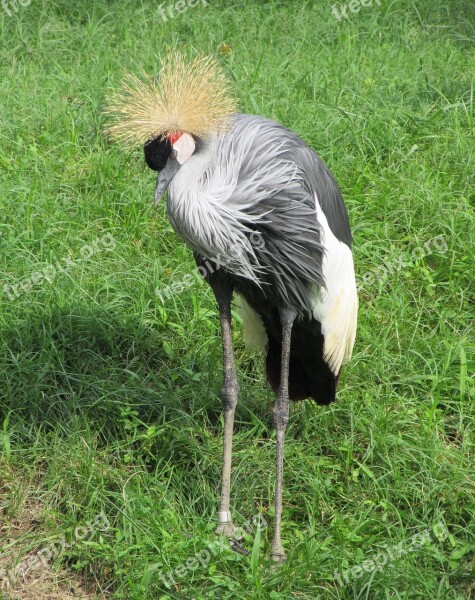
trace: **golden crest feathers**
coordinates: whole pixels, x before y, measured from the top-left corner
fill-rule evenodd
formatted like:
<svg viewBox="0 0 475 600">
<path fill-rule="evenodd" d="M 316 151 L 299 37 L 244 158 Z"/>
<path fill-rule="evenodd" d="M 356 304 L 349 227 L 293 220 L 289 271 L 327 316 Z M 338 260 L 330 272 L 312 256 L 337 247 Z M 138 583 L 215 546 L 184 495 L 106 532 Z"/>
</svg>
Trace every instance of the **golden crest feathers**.
<svg viewBox="0 0 475 600">
<path fill-rule="evenodd" d="M 164 137 L 171 133 L 184 132 L 200 137 L 207 138 L 211 132 L 219 132 L 227 129 L 231 115 L 236 112 L 237 104 L 233 96 L 230 85 L 217 60 L 210 56 L 199 56 L 188 62 L 181 53 L 169 54 L 166 62 L 162 60 L 159 76 L 156 82 L 151 77 L 146 75 L 142 78 L 130 74 L 125 77 L 121 89 L 113 94 L 105 111 L 111 121 L 105 130 L 106 134 L 129 147 L 133 147 L 158 137 Z"/>
</svg>

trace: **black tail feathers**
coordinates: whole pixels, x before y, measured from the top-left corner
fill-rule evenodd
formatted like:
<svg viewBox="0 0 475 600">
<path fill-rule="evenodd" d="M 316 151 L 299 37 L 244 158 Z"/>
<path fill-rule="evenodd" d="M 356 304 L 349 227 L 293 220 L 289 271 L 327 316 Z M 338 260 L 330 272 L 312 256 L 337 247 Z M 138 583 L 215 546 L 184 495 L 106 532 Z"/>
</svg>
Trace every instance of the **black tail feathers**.
<svg viewBox="0 0 475 600">
<path fill-rule="evenodd" d="M 338 376 L 335 376 L 323 359 L 323 348 L 324 338 L 321 332 L 321 326 L 319 322 L 314 320 L 295 321 L 292 332 L 289 377 L 289 399 L 296 401 L 311 397 L 320 405 L 327 405 L 335 400 Z M 266 367 L 267 379 L 273 390 L 277 393 L 280 384 L 281 364 L 281 343 L 280 324 L 273 323 L 271 327 L 267 327 L 269 342 L 266 360 Z"/>
</svg>

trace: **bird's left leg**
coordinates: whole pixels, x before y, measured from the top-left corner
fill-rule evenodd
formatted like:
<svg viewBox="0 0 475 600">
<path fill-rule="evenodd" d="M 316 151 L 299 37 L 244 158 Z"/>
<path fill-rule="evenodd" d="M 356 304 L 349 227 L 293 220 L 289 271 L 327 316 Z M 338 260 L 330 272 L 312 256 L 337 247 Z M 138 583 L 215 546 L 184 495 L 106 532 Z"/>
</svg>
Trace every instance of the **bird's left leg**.
<svg viewBox="0 0 475 600">
<path fill-rule="evenodd" d="M 275 527 L 271 554 L 274 561 L 281 563 L 286 560 L 286 555 L 282 545 L 281 536 L 282 500 L 283 478 L 284 439 L 286 427 L 289 419 L 289 368 L 291 341 L 291 334 L 294 321 L 296 316 L 295 312 L 289 309 L 281 310 L 282 340 L 281 367 L 281 377 L 277 400 L 274 409 L 274 421 L 276 429 L 276 479 L 275 502 Z"/>
<path fill-rule="evenodd" d="M 224 418 L 223 469 L 222 471 L 221 500 L 220 509 L 218 513 L 219 524 L 216 530 L 218 534 L 223 534 L 228 537 L 232 537 L 235 529 L 232 521 L 230 509 L 230 488 L 232 453 L 233 432 L 235 409 L 237 404 L 239 387 L 237 378 L 233 352 L 231 314 L 231 302 L 233 290 L 231 285 L 222 278 L 218 278 L 211 283 L 218 304 L 221 324 L 223 360 L 224 379 L 221 394 L 223 404 Z"/>
</svg>

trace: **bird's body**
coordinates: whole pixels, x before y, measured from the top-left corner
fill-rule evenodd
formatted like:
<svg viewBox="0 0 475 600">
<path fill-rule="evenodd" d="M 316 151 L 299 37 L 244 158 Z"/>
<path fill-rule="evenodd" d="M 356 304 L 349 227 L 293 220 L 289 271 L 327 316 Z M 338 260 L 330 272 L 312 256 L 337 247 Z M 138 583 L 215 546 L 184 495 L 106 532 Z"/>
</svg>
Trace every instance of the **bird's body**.
<svg viewBox="0 0 475 600">
<path fill-rule="evenodd" d="M 346 210 L 337 185 L 324 163 L 296 134 L 271 120 L 251 115 L 235 115 L 230 130 L 201 143 L 193 155 L 180 169 L 170 184 L 167 204 L 168 216 L 176 232 L 194 251 L 198 264 L 212 261 L 214 274 L 218 269 L 241 297 L 246 339 L 252 339 L 266 354 L 267 377 L 273 389 L 277 391 L 280 379 L 281 333 L 279 309 L 284 306 L 298 313 L 292 334 L 289 388 L 290 398 L 296 400 L 312 397 L 321 405 L 334 400 L 337 380 L 343 361 L 349 357 L 355 337 L 357 302 L 351 247 L 351 234 Z"/>
<path fill-rule="evenodd" d="M 273 414 L 276 431 L 276 455 L 275 527 L 272 545 L 272 558 L 280 563 L 286 558 L 281 539 L 284 435 L 289 416 L 289 401 L 313 397 L 320 405 L 334 401 L 341 367 L 351 354 L 356 332 L 357 300 L 349 221 L 339 189 L 329 170 L 313 150 L 294 133 L 273 121 L 257 116 L 236 114 L 228 84 L 216 61 L 200 56 L 189 64 L 178 54 L 163 65 L 158 85 L 131 77 L 108 111 L 117 119 L 108 132 L 128 144 L 143 143 L 147 165 L 158 172 L 155 199 L 157 203 L 168 187 L 168 216 L 175 230 L 192 250 L 216 297 L 221 324 L 224 380 L 222 390 L 224 421 L 224 443 L 218 533 L 232 537 L 234 530 L 230 509 L 231 467 L 233 424 L 239 389 L 232 344 L 231 303 L 234 291 L 240 296 L 244 319 L 244 338 L 259 345 L 266 354 L 267 378 L 277 396 Z"/>
</svg>

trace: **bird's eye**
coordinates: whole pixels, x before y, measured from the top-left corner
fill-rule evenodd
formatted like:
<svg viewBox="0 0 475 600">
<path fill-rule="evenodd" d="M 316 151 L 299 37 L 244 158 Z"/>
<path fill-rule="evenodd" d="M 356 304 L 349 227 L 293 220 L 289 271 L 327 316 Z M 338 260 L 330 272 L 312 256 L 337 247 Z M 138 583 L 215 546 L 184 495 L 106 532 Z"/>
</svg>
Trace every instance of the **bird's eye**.
<svg viewBox="0 0 475 600">
<path fill-rule="evenodd" d="M 170 158 L 174 160 L 175 159 L 177 158 L 177 150 L 173 149 L 170 154 Z"/>
</svg>

